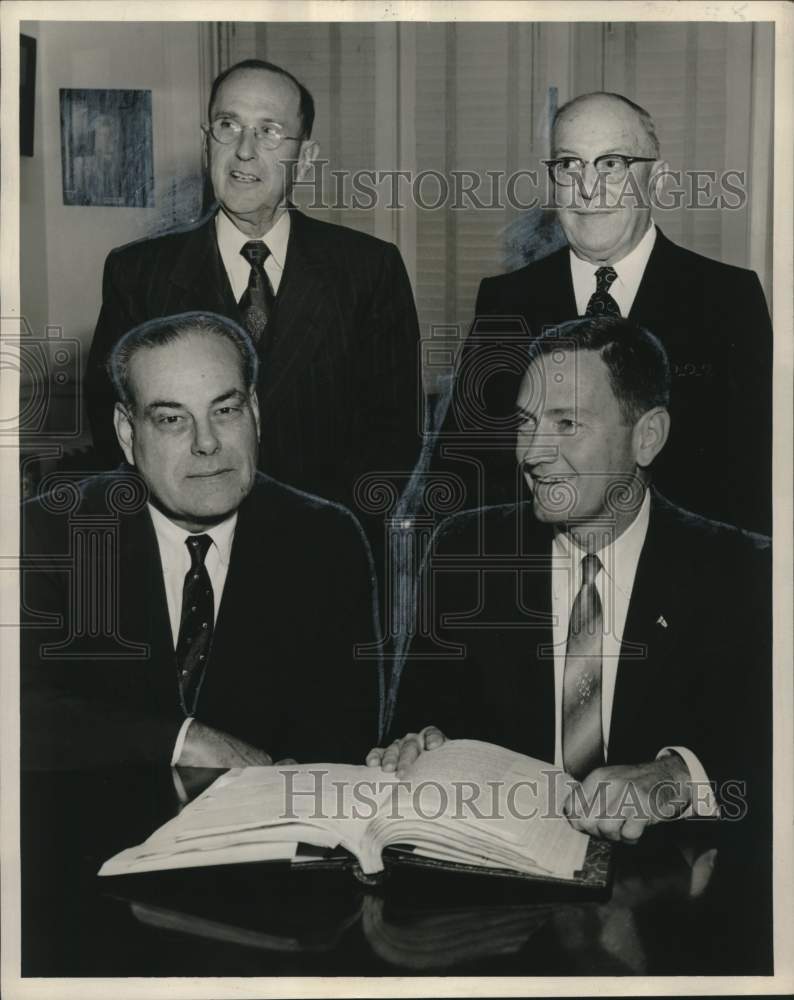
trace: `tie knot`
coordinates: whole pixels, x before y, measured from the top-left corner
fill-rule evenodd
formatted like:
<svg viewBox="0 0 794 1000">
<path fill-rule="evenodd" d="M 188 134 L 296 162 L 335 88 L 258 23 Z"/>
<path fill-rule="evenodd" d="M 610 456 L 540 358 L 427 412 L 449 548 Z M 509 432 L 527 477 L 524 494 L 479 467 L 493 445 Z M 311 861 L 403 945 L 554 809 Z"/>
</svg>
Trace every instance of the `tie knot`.
<svg viewBox="0 0 794 1000">
<path fill-rule="evenodd" d="M 608 291 L 613 282 L 617 279 L 617 272 L 612 266 L 601 266 L 595 272 L 597 291 Z"/>
<path fill-rule="evenodd" d="M 203 566 L 206 555 L 209 548 L 212 543 L 211 537 L 206 534 L 188 536 L 185 541 L 189 551 L 191 560 L 191 567 L 194 571 Z"/>
<path fill-rule="evenodd" d="M 602 566 L 600 559 L 596 554 L 590 553 L 583 557 L 582 562 L 582 581 L 583 585 L 589 585 L 594 583 L 596 577 Z"/>
<path fill-rule="evenodd" d="M 241 249 L 240 253 L 244 257 L 251 267 L 261 267 L 270 254 L 270 248 L 262 241 L 247 241 Z"/>
</svg>

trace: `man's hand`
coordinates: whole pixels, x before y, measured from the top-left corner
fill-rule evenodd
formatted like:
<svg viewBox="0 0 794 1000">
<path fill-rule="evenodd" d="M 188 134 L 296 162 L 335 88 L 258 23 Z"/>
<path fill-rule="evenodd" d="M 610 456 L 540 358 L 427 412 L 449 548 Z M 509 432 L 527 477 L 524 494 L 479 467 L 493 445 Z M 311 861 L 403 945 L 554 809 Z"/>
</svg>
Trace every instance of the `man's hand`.
<svg viewBox="0 0 794 1000">
<path fill-rule="evenodd" d="M 600 767 L 591 772 L 582 783 L 572 783 L 563 811 L 575 829 L 601 838 L 635 844 L 647 826 L 676 818 L 691 802 L 690 776 L 687 766 L 678 754 L 672 753 L 653 762 L 634 765 Z"/>
<path fill-rule="evenodd" d="M 180 756 L 176 763 L 179 767 L 200 767 L 225 769 L 255 765 L 266 766 L 273 764 L 270 756 L 265 752 L 226 733 L 194 720 L 188 728 Z"/>
<path fill-rule="evenodd" d="M 437 727 L 427 726 L 418 733 L 408 733 L 404 737 L 394 740 L 387 748 L 373 748 L 366 757 L 366 765 L 374 767 L 380 766 L 384 771 L 396 771 L 401 778 L 406 771 L 414 762 L 423 751 L 438 749 L 446 741 L 446 737 Z"/>
</svg>

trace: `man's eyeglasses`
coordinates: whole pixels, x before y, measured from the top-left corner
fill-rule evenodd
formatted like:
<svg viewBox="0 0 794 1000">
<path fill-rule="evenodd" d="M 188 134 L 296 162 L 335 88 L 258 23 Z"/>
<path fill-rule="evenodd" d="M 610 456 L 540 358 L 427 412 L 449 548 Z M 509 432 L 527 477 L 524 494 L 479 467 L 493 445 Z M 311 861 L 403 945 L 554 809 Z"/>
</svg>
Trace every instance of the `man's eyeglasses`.
<svg viewBox="0 0 794 1000">
<path fill-rule="evenodd" d="M 547 167 L 553 181 L 560 185 L 572 185 L 582 178 L 587 163 L 592 162 L 595 169 L 599 179 L 603 178 L 607 183 L 618 183 L 625 179 L 632 164 L 636 162 L 654 162 L 656 157 L 637 156 L 612 153 L 608 153 L 597 157 L 591 162 L 577 157 L 568 156 L 543 160 Z"/>
<path fill-rule="evenodd" d="M 212 120 L 209 126 L 204 126 L 216 141 L 225 145 L 237 142 L 242 134 L 247 129 L 252 130 L 256 144 L 265 149 L 277 149 L 284 140 L 294 140 L 301 141 L 301 137 L 289 136 L 284 134 L 283 126 L 277 123 L 264 121 L 254 125 L 244 125 L 235 119 L 228 117 L 219 117 Z"/>
</svg>

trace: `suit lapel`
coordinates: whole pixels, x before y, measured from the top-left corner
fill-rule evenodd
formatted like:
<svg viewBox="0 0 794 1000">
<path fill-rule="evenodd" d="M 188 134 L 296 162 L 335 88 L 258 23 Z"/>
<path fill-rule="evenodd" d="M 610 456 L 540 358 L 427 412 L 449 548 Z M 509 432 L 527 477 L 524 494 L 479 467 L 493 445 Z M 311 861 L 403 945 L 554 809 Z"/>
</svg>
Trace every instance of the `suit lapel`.
<svg viewBox="0 0 794 1000">
<path fill-rule="evenodd" d="M 534 282 L 531 290 L 532 298 L 528 305 L 527 313 L 530 317 L 533 336 L 539 336 L 545 328 L 577 317 L 577 309 L 570 265 L 570 252 L 567 246 L 552 254 L 543 261 L 543 269 L 539 282 Z"/>
<path fill-rule="evenodd" d="M 629 314 L 630 318 L 647 327 L 655 334 L 665 339 L 668 331 L 676 327 L 676 316 L 686 312 L 693 300 L 690 289 L 691 277 L 675 263 L 676 247 L 657 227 L 657 237 Z"/>
<path fill-rule="evenodd" d="M 148 511 L 144 510 L 121 520 L 120 532 L 121 604 L 122 636 L 146 642 L 150 648 L 148 661 L 149 669 L 144 671 L 150 690 L 151 705 L 180 705 L 172 638 L 160 555 L 153 526 Z"/>
<path fill-rule="evenodd" d="M 215 211 L 186 234 L 168 278 L 172 289 L 172 298 L 169 306 L 174 312 L 199 310 L 214 312 L 241 321 L 239 311 L 219 252 L 215 231 Z"/>
<path fill-rule="evenodd" d="M 686 583 L 670 574 L 668 567 L 676 562 L 675 550 L 676 542 L 675 533 L 668 530 L 672 508 L 654 491 L 652 495 L 651 514 L 647 537 L 640 556 L 624 632 L 613 700 L 609 746 L 610 758 L 622 760 L 632 743 L 632 734 L 638 731 L 637 718 L 644 718 L 649 726 L 658 716 L 656 709 L 664 685 L 673 683 L 670 670 L 674 665 L 674 647 L 678 637 L 686 633 L 687 605 L 692 605 L 683 593 Z"/>
<path fill-rule="evenodd" d="M 267 543 L 279 529 L 267 503 L 255 503 L 255 494 L 249 494 L 239 510 L 222 598 L 216 616 L 209 667 L 202 686 L 198 706 L 233 706 L 236 699 L 244 710 L 247 690 L 254 672 L 252 663 L 241 661 L 242 638 L 251 635 L 251 622 L 256 620 L 261 652 L 261 662 L 266 665 L 268 661 L 268 649 L 273 645 L 267 639 L 274 620 L 267 610 L 274 607 L 273 594 L 268 591 L 278 572 L 266 554 L 272 547 Z M 263 713 L 269 706 L 262 706 Z M 250 657 L 250 645 L 246 653 Z"/>
<path fill-rule="evenodd" d="M 329 328 L 341 326 L 342 322 L 332 274 L 333 265 L 311 240 L 308 220 L 297 210 L 291 208 L 291 228 L 284 270 L 276 299 L 267 357 L 262 372 L 261 396 L 264 407 L 275 404 L 299 371 L 311 364 L 316 349 L 326 336 Z"/>
<path fill-rule="evenodd" d="M 503 526 L 511 535 L 500 540 L 499 551 L 519 554 L 518 573 L 495 573 L 486 619 L 500 623 L 496 628 L 484 630 L 483 641 L 492 651 L 485 659 L 491 662 L 488 680 L 500 688 L 496 695 L 502 706 L 502 717 L 494 720 L 496 738 L 500 732 L 508 732 L 512 749 L 552 762 L 554 754 L 554 669 L 550 570 L 552 532 L 534 520 L 530 504 L 518 504 L 515 521 L 504 521 Z"/>
</svg>

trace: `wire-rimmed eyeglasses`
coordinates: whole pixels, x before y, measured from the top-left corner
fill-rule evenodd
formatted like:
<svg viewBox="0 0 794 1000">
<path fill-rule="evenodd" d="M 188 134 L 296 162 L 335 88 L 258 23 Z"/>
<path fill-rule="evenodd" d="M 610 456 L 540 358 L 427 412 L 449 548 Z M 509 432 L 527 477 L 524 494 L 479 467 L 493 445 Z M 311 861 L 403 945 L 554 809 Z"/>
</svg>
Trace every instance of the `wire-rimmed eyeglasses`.
<svg viewBox="0 0 794 1000">
<path fill-rule="evenodd" d="M 275 122 L 263 121 L 253 125 L 244 125 L 235 118 L 221 116 L 214 119 L 204 127 L 218 143 L 226 145 L 237 142 L 246 129 L 250 129 L 253 133 L 255 142 L 261 147 L 272 150 L 278 148 L 284 140 L 290 140 L 301 141 L 301 137 L 285 135 L 283 126 Z"/>
</svg>

